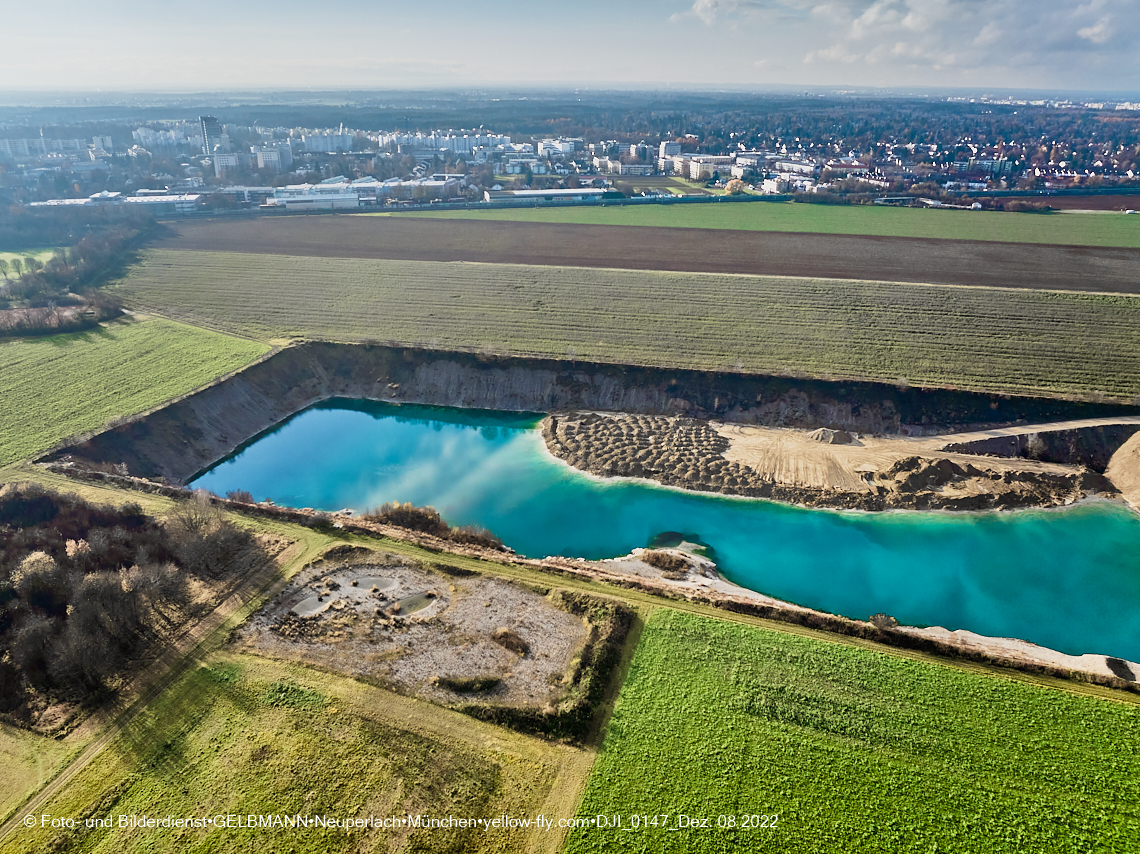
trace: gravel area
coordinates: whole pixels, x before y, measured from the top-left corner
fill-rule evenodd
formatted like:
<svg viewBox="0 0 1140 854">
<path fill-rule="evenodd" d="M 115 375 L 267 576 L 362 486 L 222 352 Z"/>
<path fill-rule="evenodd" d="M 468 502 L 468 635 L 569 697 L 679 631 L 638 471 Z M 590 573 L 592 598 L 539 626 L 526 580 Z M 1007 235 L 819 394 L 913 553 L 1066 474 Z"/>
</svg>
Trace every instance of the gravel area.
<svg viewBox="0 0 1140 854">
<path fill-rule="evenodd" d="M 317 564 L 302 571 L 282 592 L 249 620 L 238 633 L 237 642 L 254 652 L 304 661 L 381 682 L 403 692 L 442 703 L 485 702 L 544 708 L 560 699 L 570 664 L 586 638 L 587 627 L 581 619 L 559 609 L 540 594 L 505 581 L 464 574 L 452 575 L 395 555 L 370 553 Z M 456 691 L 437 683 L 474 678 L 488 680 L 491 687 L 470 691 Z"/>
<path fill-rule="evenodd" d="M 549 453 L 576 468 L 603 477 L 634 477 L 691 490 L 761 498 L 810 506 L 878 511 L 892 509 L 975 511 L 1065 505 L 1093 495 L 1113 496 L 1117 492 L 1107 479 L 1080 466 L 1046 463 L 1020 458 L 991 458 L 939 450 L 951 437 L 900 438 L 864 437 L 843 433 L 844 442 L 835 443 L 835 430 L 806 431 L 657 416 L 573 411 L 548 415 L 541 427 Z"/>
</svg>

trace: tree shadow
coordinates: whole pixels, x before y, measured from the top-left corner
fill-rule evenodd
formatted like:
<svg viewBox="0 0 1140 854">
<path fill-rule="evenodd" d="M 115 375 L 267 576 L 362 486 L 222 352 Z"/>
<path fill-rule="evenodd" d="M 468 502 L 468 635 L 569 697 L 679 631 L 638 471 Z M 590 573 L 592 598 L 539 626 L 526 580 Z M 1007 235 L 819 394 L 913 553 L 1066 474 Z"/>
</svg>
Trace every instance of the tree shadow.
<svg viewBox="0 0 1140 854">
<path fill-rule="evenodd" d="M 1132 670 L 1128 665 L 1128 663 L 1118 658 L 1106 657 L 1105 662 L 1107 666 L 1113 674 L 1119 678 L 1132 682 L 1137 681 L 1136 676 Z"/>
<path fill-rule="evenodd" d="M 88 329 L 45 336 L 43 339 L 54 347 L 63 348 L 78 343 L 92 343 L 98 340 L 116 340 L 117 336 L 108 328 L 100 325 Z M 113 323 L 117 321 L 107 321 Z"/>
</svg>

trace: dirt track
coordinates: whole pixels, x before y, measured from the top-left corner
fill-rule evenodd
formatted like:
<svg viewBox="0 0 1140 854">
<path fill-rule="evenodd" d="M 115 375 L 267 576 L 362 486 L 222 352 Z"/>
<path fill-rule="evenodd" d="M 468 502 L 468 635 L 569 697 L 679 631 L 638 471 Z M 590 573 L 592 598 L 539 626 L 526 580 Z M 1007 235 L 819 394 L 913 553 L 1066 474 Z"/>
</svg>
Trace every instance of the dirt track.
<svg viewBox="0 0 1140 854">
<path fill-rule="evenodd" d="M 668 228 L 432 220 L 393 216 L 284 217 L 167 223 L 153 246 L 172 249 L 401 260 L 460 261 L 799 276 L 1140 294 L 1140 250 L 882 237 Z"/>
</svg>

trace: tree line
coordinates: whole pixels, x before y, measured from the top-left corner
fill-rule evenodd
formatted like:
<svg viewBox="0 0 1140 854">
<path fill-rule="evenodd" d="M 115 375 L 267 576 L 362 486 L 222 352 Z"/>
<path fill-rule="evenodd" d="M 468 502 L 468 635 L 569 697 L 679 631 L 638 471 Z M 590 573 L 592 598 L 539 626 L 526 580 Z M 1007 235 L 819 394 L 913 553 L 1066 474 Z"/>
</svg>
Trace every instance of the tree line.
<svg viewBox="0 0 1140 854">
<path fill-rule="evenodd" d="M 117 508 L 93 504 L 79 497 L 57 493 L 32 483 L 0 488 L 0 710 L 16 722 L 30 723 L 46 705 L 56 701 L 93 702 L 114 690 L 131 661 L 152 646 L 173 636 L 183 624 L 209 606 L 209 590 L 228 578 L 243 573 L 268 559 L 253 535 L 232 525 L 204 497 L 181 501 L 165 519 L 150 518 L 136 503 Z"/>
<path fill-rule="evenodd" d="M 57 247 L 46 261 L 30 254 L 26 257 L 0 258 L 0 335 L 46 334 L 89 327 L 120 312 L 120 304 L 113 296 L 96 289 L 104 280 L 129 262 L 131 249 L 139 235 L 153 226 L 153 218 L 133 216 L 110 218 L 97 214 L 88 219 L 64 214 L 58 216 L 18 213 L 11 213 L 0 222 L 0 247 L 22 239 L 24 246 L 48 244 L 66 234 L 75 241 L 70 245 Z"/>
</svg>

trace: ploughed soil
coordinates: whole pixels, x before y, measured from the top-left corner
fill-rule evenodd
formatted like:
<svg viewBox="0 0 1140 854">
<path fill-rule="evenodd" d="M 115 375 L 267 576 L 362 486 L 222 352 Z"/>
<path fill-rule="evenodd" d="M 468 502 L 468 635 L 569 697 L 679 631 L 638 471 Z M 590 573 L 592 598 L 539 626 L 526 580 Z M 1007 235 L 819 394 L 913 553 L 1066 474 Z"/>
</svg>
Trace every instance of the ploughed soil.
<svg viewBox="0 0 1140 854">
<path fill-rule="evenodd" d="M 237 221 L 232 219 L 167 223 L 151 245 L 158 248 L 325 257 L 501 263 L 834 278 L 1104 292 L 1140 293 L 1140 250 L 930 239 L 625 226 L 437 220 L 392 216 L 267 217 Z"/>
<path fill-rule="evenodd" d="M 907 509 L 981 510 L 1065 505 L 1095 494 L 1116 497 L 1117 491 L 1107 478 L 1082 466 L 1018 458 L 987 457 L 942 451 L 948 437 L 870 437 L 825 429 L 813 431 L 725 424 L 682 418 L 585 412 L 550 415 L 541 425 L 549 452 L 573 466 L 597 475 L 638 477 L 693 490 L 772 499 L 811 506 L 868 510 Z"/>
<path fill-rule="evenodd" d="M 544 596 L 514 584 L 449 568 L 432 568 L 410 559 L 378 551 L 319 562 L 305 569 L 238 631 L 235 641 L 252 652 L 301 661 L 374 681 L 392 689 L 448 705 L 476 701 L 544 709 L 554 706 L 563 694 L 572 659 L 586 640 L 587 628 L 583 620 L 556 607 Z M 448 680 L 472 680 L 484 682 L 452 689 Z"/>
</svg>

